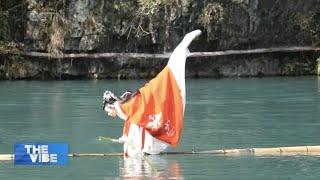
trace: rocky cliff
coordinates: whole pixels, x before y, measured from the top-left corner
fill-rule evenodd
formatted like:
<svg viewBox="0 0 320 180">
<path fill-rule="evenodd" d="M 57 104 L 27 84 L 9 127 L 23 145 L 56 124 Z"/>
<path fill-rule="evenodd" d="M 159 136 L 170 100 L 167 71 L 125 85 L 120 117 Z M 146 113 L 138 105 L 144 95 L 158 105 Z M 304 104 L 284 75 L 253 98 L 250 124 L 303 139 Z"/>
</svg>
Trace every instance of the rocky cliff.
<svg viewBox="0 0 320 180">
<path fill-rule="evenodd" d="M 122 58 L 98 59 L 90 60 L 81 58 L 74 60 L 66 59 L 54 60 L 47 58 L 26 57 L 18 54 L 23 51 L 47 52 L 54 55 L 67 53 L 122 52 L 163 53 L 172 51 L 186 32 L 199 28 L 204 32 L 200 39 L 189 48 L 193 51 L 211 51 L 235 49 L 249 49 L 288 46 L 320 46 L 320 0 L 310 0 L 306 1 L 298 0 L 214 0 L 199 1 L 181 0 L 137 0 L 133 1 L 115 0 L 20 0 L 5 0 L 0 2 L 0 47 L 1 58 L 0 63 L 0 75 L 2 79 L 38 78 L 43 79 L 64 77 L 68 78 L 89 77 L 119 77 L 136 78 L 153 76 L 167 61 L 160 59 L 148 58 L 126 60 Z M 187 72 L 190 77 L 250 76 L 267 75 L 286 75 L 315 74 L 315 61 L 319 55 L 315 52 L 307 52 L 303 53 L 284 53 L 238 56 L 228 56 L 216 58 L 196 58 L 187 65 Z M 14 51 L 8 51 L 8 43 L 14 43 Z M 19 70 L 15 73 L 11 66 Z"/>
</svg>

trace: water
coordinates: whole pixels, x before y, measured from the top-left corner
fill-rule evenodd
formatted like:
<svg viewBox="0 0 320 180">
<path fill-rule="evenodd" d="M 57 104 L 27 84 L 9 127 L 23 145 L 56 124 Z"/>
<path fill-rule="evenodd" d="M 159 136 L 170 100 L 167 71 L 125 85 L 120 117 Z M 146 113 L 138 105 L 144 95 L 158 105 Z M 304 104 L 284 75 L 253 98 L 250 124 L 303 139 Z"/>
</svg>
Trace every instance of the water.
<svg viewBox="0 0 320 180">
<path fill-rule="evenodd" d="M 277 78 L 220 79 L 187 80 L 187 103 L 184 122 L 183 136 L 179 147 L 176 151 L 206 150 L 228 148 L 266 147 L 310 145 L 319 145 L 320 113 L 320 79 L 316 77 L 281 77 Z M 121 135 L 123 121 L 109 118 L 101 111 L 101 96 L 105 89 L 109 88 L 119 94 L 128 89 L 136 89 L 147 82 L 143 80 L 135 81 L 113 81 L 0 81 L 0 153 L 13 153 L 13 143 L 20 142 L 36 141 L 49 142 L 65 142 L 69 144 L 70 152 L 85 153 L 121 152 L 122 147 L 117 144 L 97 141 L 97 137 L 102 135 L 112 137 L 117 137 Z M 70 158 L 67 166 L 16 166 L 11 162 L 0 162 L 0 179 L 112 179 L 133 178 L 143 179 L 147 178 L 172 179 L 320 179 L 320 157 L 304 156 L 257 157 L 253 156 L 240 156 L 236 157 L 200 155 L 165 155 L 163 156 L 150 156 L 145 159 L 125 159 L 121 157 L 87 158 Z"/>
</svg>

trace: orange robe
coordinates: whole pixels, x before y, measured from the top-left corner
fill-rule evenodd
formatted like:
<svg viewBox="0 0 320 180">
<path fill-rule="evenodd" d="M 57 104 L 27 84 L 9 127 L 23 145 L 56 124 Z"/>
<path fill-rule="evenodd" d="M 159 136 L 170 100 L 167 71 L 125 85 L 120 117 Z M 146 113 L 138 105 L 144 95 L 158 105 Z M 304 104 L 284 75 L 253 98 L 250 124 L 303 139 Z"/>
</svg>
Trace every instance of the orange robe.
<svg viewBox="0 0 320 180">
<path fill-rule="evenodd" d="M 176 147 L 179 142 L 182 130 L 183 122 L 183 103 L 179 88 L 175 79 L 169 67 L 165 67 L 157 76 L 149 82 L 143 87 L 139 89 L 139 93 L 127 102 L 123 104 L 120 104 L 120 108 L 127 118 L 125 122 L 123 133 L 128 136 L 128 134 L 130 123 L 134 123 L 142 127 L 146 130 L 155 138 L 165 142 L 175 147 Z"/>
</svg>

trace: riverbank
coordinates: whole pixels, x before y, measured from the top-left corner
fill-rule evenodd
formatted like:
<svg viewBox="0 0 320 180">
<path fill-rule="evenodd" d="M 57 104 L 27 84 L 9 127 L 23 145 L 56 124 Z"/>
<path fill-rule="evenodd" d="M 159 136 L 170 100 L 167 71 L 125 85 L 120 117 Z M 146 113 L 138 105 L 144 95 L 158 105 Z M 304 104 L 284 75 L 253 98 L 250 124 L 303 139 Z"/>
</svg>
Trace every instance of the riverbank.
<svg viewBox="0 0 320 180">
<path fill-rule="evenodd" d="M 32 79 L 40 80 L 57 79 L 131 79 L 152 78 L 165 66 L 171 53 L 162 54 L 124 53 L 75 54 L 66 54 L 60 57 L 54 57 L 47 53 L 28 52 L 30 53 L 10 54 L 4 54 L 0 55 L 0 79 L 5 80 Z M 275 76 L 317 75 L 317 64 L 316 60 L 320 55 L 320 48 L 308 47 L 286 47 L 284 48 L 254 49 L 252 50 L 238 50 L 210 52 L 197 52 L 191 53 L 186 65 L 186 77 L 191 78 L 211 78 L 234 77 L 252 77 Z"/>
</svg>

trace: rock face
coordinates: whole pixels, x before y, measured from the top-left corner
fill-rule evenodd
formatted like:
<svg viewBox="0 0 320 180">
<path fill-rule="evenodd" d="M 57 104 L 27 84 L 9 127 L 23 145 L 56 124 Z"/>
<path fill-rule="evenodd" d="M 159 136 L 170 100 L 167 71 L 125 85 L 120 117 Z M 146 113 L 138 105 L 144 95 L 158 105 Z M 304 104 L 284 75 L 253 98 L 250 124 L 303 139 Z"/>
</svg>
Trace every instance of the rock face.
<svg viewBox="0 0 320 180">
<path fill-rule="evenodd" d="M 9 56 L 2 56 L 0 59 L 0 79 L 90 79 L 103 79 L 107 78 L 126 79 L 149 78 L 155 77 L 157 73 L 161 71 L 163 67 L 167 64 L 167 60 L 163 59 L 147 58 L 125 58 L 121 57 L 117 58 L 99 59 L 64 59 L 60 60 L 54 59 L 36 59 L 11 57 L 8 59 Z M 281 53 L 270 53 L 250 55 L 244 55 L 212 57 L 201 58 L 197 57 L 188 58 L 186 66 L 186 77 L 191 78 L 210 78 L 233 77 L 253 77 L 276 76 L 286 76 L 315 75 L 317 72 L 316 61 L 317 53 L 311 52 Z"/>
<path fill-rule="evenodd" d="M 142 4 L 143 0 L 137 1 L 129 1 L 119 0 L 115 1 L 95 0 L 69 0 L 57 8 L 67 21 L 63 52 L 82 52 L 86 51 L 103 52 L 147 52 L 162 53 L 165 46 L 172 50 L 180 41 L 184 33 L 199 28 L 203 30 L 202 43 L 194 46 L 196 51 L 210 51 L 234 49 L 249 49 L 285 46 L 303 46 L 320 45 L 320 0 L 303 1 L 299 0 L 236 0 L 194 1 L 182 4 L 181 8 L 172 3 L 167 9 L 171 14 L 168 18 L 162 10 L 165 6 L 164 2 L 159 0 L 159 4 L 151 7 Z M 44 22 L 49 22 L 53 15 L 49 13 L 50 4 L 40 0 L 34 1 L 39 3 L 28 8 L 26 36 L 28 50 L 37 51 L 46 51 L 50 36 L 50 23 L 47 23 L 49 30 L 44 27 Z M 159 14 L 152 15 L 153 10 Z M 169 26 L 167 33 L 165 26 Z M 42 6 L 38 4 L 42 2 Z"/>
<path fill-rule="evenodd" d="M 67 38 L 65 49 L 69 51 L 89 51 L 96 50 L 99 46 L 102 37 L 101 35 L 104 27 L 102 22 L 104 15 L 104 10 L 103 12 L 104 5 L 104 1 L 77 0 L 70 0 L 68 15 L 68 18 L 70 22 L 69 36 Z"/>
<path fill-rule="evenodd" d="M 0 41 L 18 41 L 22 44 L 25 51 L 49 52 L 55 53 L 128 52 L 157 53 L 170 52 L 181 40 L 184 34 L 198 28 L 204 32 L 200 39 L 190 47 L 191 51 L 211 51 L 237 49 L 250 49 L 289 46 L 320 46 L 320 0 L 303 0 L 231 0 L 191 1 L 186 0 L 178 1 L 170 1 L 156 0 L 157 3 L 150 3 L 146 0 L 136 0 L 132 1 L 118 0 L 113 1 L 103 0 L 63 0 L 59 1 L 49 0 L 6 0 L 4 4 L 0 3 L 0 14 L 2 9 L 8 9 L 20 3 L 17 10 L 9 10 L 0 20 L 0 25 L 7 27 L 0 30 Z M 122 58 L 96 59 L 63 59 L 59 60 L 27 57 L 16 55 L 4 54 L 0 54 L 0 79 L 55 79 L 90 78 L 151 78 L 165 66 L 167 60 L 159 59 L 126 59 Z M 314 52 L 306 52 L 302 53 L 269 53 L 264 54 L 228 56 L 213 58 L 193 58 L 188 61 L 186 73 L 188 77 L 260 76 L 287 75 L 312 75 L 316 73 L 315 61 L 320 55 Z M 15 32 L 10 34 L 11 38 L 7 37 L 8 32 Z M 13 22 L 12 18 L 19 20 Z M 18 27 L 16 31 L 14 27 Z"/>
</svg>

